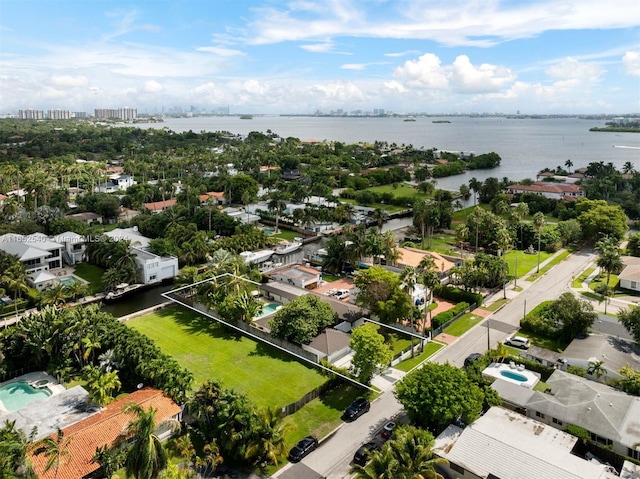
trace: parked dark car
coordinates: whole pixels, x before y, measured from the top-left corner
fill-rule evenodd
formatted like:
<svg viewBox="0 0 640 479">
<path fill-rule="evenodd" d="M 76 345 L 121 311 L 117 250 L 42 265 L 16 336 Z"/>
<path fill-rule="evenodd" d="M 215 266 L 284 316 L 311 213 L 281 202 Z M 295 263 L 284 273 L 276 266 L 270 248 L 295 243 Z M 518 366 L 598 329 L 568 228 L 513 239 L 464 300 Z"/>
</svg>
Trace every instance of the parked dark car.
<svg viewBox="0 0 640 479">
<path fill-rule="evenodd" d="M 473 353 L 471 354 L 465 358 L 464 363 L 464 368 L 466 368 L 483 355 L 479 353 Z"/>
<path fill-rule="evenodd" d="M 353 462 L 361 466 L 365 466 L 369 459 L 370 453 L 378 448 L 377 444 L 374 442 L 367 442 L 360 447 L 356 452 L 354 456 Z"/>
<path fill-rule="evenodd" d="M 342 419 L 345 421 L 352 421 L 356 419 L 362 415 L 370 410 L 370 401 L 365 398 L 358 398 L 350 404 L 342 415 Z"/>
<path fill-rule="evenodd" d="M 291 462 L 298 462 L 304 458 L 307 455 L 318 447 L 318 441 L 316 437 L 312 436 L 308 436 L 298 442 L 290 451 L 287 459 Z"/>
<path fill-rule="evenodd" d="M 388 421 L 383 427 L 381 431 L 381 435 L 383 438 L 388 439 L 392 436 L 393 432 L 393 430 L 396 426 L 396 423 L 392 421 Z"/>
</svg>

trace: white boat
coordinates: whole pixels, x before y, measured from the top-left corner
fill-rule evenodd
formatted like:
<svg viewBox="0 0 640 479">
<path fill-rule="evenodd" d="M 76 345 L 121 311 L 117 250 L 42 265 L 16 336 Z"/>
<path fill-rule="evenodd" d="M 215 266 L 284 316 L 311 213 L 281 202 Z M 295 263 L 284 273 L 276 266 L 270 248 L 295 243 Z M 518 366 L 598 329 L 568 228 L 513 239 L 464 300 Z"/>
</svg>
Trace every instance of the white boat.
<svg viewBox="0 0 640 479">
<path fill-rule="evenodd" d="M 302 245 L 301 238 L 296 237 L 292 242 L 285 242 L 287 241 L 282 242 L 275 247 L 275 255 L 285 255 L 297 251 Z"/>
<path fill-rule="evenodd" d="M 107 293 L 104 299 L 106 301 L 114 301 L 126 296 L 144 286 L 143 284 L 134 284 L 122 283 L 117 285 L 115 290 Z"/>
<path fill-rule="evenodd" d="M 258 251 L 249 251 L 241 252 L 240 255 L 244 260 L 246 264 L 253 263 L 261 263 L 268 260 L 274 253 L 274 250 L 260 250 Z"/>
</svg>

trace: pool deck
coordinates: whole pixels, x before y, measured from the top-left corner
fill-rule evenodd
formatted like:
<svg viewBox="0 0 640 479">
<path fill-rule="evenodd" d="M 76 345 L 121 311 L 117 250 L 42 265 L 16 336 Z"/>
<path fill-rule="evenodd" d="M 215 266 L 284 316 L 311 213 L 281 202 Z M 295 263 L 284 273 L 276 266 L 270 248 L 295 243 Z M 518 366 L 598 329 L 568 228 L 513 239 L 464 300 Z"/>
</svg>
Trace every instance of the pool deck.
<svg viewBox="0 0 640 479">
<path fill-rule="evenodd" d="M 487 376 L 505 381 L 531 389 L 537 384 L 540 379 L 539 373 L 528 370 L 513 363 L 493 363 L 481 372 L 483 376 Z M 527 378 L 527 381 L 519 381 L 502 375 L 501 371 L 509 371 Z"/>
<path fill-rule="evenodd" d="M 0 387 L 11 383 L 23 381 L 29 383 L 31 383 L 42 380 L 47 380 L 49 383 L 47 387 L 51 393 L 50 397 L 58 394 L 66 390 L 54 377 L 43 371 L 31 372 L 4 382 L 0 384 Z M 0 400 L 0 417 L 8 414 L 11 412 L 6 410 Z"/>
</svg>

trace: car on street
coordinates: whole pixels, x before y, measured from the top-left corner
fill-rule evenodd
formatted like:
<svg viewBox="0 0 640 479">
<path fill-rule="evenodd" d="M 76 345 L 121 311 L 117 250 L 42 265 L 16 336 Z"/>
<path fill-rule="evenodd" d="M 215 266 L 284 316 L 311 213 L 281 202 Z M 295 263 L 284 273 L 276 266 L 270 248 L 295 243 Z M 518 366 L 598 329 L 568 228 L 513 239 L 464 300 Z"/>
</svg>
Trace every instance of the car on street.
<svg viewBox="0 0 640 479">
<path fill-rule="evenodd" d="M 505 339 L 504 344 L 510 346 L 522 349 L 528 349 L 530 346 L 530 339 L 520 336 L 512 336 Z"/>
<path fill-rule="evenodd" d="M 392 421 L 388 421 L 383 427 L 381 431 L 381 435 L 383 438 L 388 439 L 392 436 L 394 428 L 396 427 L 396 423 Z"/>
<path fill-rule="evenodd" d="M 352 402 L 343 413 L 342 418 L 345 421 L 352 421 L 356 419 L 362 415 L 370 410 L 370 402 L 367 398 L 361 397 Z"/>
<path fill-rule="evenodd" d="M 360 447 L 356 452 L 354 456 L 353 462 L 361 466 L 365 466 L 368 461 L 369 461 L 369 457 L 370 453 L 378 449 L 378 445 L 374 442 L 367 442 Z"/>
<path fill-rule="evenodd" d="M 464 368 L 465 368 L 469 367 L 472 363 L 482 356 L 482 354 L 478 353 L 473 353 L 471 354 L 465 358 L 464 363 Z"/>
<path fill-rule="evenodd" d="M 290 451 L 288 456 L 288 460 L 293 463 L 298 462 L 301 460 L 318 447 L 318 439 L 313 436 L 308 436 L 298 442 Z"/>
</svg>

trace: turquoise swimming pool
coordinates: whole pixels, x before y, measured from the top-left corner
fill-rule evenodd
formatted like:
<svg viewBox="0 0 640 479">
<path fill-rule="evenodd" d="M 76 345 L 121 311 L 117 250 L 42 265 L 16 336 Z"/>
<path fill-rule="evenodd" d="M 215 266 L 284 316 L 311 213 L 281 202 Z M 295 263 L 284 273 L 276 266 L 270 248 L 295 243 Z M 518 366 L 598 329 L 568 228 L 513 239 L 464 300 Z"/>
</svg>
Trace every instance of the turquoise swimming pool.
<svg viewBox="0 0 640 479">
<path fill-rule="evenodd" d="M 277 303 L 265 303 L 262 310 L 263 311 L 254 317 L 254 319 L 260 319 L 273 313 L 278 309 L 281 305 Z"/>
<path fill-rule="evenodd" d="M 0 387 L 0 400 L 5 409 L 9 411 L 16 411 L 26 406 L 36 400 L 42 399 L 51 396 L 51 392 L 46 388 L 34 388 L 24 381 L 11 382 Z"/>
<path fill-rule="evenodd" d="M 68 276 L 66 277 L 58 278 L 57 281 L 64 286 L 68 287 L 80 281 L 73 276 Z"/>
</svg>

